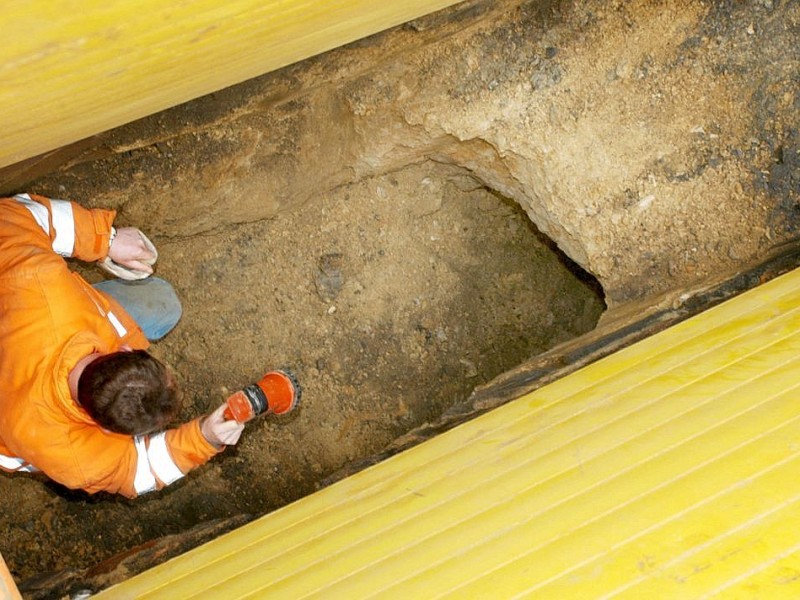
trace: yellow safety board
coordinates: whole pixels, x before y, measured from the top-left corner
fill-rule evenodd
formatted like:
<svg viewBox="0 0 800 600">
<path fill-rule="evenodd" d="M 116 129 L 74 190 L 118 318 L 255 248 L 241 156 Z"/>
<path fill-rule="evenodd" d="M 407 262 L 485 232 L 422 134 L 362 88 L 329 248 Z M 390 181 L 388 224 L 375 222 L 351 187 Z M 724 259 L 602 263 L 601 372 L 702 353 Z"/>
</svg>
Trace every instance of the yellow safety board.
<svg viewBox="0 0 800 600">
<path fill-rule="evenodd" d="M 405 0 L 393 2 L 362 0 L 197 0 L 4 0 L 0 14 L 5 39 L 0 48 L 0 168 L 15 163 L 353 41 L 453 4 L 458 0 Z"/>
<path fill-rule="evenodd" d="M 800 269 L 776 279 L 559 380 L 99 594 L 97 598 L 175 599 L 314 598 L 678 598 L 800 598 Z"/>
<path fill-rule="evenodd" d="M 5 600 L 21 600 L 21 596 L 15 583 L 1 554 L 0 557 L 0 599 Z"/>
</svg>

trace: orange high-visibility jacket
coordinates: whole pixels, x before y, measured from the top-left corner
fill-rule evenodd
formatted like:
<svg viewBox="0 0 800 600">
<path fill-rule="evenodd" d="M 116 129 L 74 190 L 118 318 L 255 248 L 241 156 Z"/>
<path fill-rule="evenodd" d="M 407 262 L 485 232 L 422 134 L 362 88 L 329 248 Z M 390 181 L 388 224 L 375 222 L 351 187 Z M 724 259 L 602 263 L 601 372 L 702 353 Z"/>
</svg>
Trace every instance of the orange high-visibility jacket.
<svg viewBox="0 0 800 600">
<path fill-rule="evenodd" d="M 42 471 L 51 478 L 71 488 L 82 488 L 91 493 L 103 490 L 131 497 L 168 485 L 219 452 L 201 435 L 199 418 L 162 433 L 133 437 L 106 431 L 93 421 L 85 410 L 72 399 L 68 385 L 68 374 L 80 359 L 94 352 L 106 353 L 119 350 L 122 345 L 144 350 L 149 344 L 139 327 L 114 299 L 97 290 L 70 269 L 62 256 L 97 262 L 107 255 L 114 211 L 83 208 L 74 203 L 24 194 L 0 200 L 0 468 L 9 471 Z"/>
</svg>

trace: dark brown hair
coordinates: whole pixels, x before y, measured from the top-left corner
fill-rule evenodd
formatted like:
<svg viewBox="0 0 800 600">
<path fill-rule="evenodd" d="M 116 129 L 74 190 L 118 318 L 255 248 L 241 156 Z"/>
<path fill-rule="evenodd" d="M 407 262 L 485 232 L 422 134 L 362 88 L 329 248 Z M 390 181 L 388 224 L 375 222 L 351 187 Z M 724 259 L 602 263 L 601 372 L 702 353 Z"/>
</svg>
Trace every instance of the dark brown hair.
<svg viewBox="0 0 800 600">
<path fill-rule="evenodd" d="M 78 401 L 94 420 L 104 428 L 113 432 L 131 435 L 141 435 L 162 430 L 180 411 L 180 399 L 175 381 L 163 364 L 143 350 L 116 352 L 100 356 L 89 364 L 81 374 L 78 384 Z"/>
</svg>

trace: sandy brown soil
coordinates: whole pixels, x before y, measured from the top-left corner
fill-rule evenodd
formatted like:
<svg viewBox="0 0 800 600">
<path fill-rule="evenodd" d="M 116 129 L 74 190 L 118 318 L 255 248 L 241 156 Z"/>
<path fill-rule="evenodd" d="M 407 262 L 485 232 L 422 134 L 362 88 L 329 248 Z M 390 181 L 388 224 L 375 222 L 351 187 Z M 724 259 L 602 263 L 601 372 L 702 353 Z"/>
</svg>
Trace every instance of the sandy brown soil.
<svg viewBox="0 0 800 600">
<path fill-rule="evenodd" d="M 312 491 L 316 483 L 350 462 L 376 452 L 403 433 L 435 417 L 478 385 L 553 345 L 592 329 L 605 306 L 594 288 L 575 276 L 576 267 L 557 254 L 516 205 L 494 196 L 457 168 L 425 163 L 335 190 L 317 202 L 263 221 L 229 226 L 201 236 L 155 240 L 160 250 L 159 275 L 172 281 L 184 303 L 184 316 L 176 330 L 152 348 L 154 353 L 175 369 L 185 390 L 187 419 L 209 409 L 271 368 L 290 367 L 304 387 L 302 407 L 287 417 L 268 416 L 250 423 L 240 444 L 165 492 L 131 502 L 103 495 L 94 498 L 17 477 L 0 479 L 0 496 L 14 503 L 22 528 L 10 521 L 3 524 L 2 538 L 16 542 L 3 555 L 21 579 L 44 572 L 91 564 L 159 535 L 178 532 L 215 518 L 264 513 Z M 98 271 L 86 271 L 87 278 L 98 279 Z"/>
<path fill-rule="evenodd" d="M 120 223 L 142 226 L 162 253 L 157 272 L 174 283 L 186 307 L 178 328 L 152 350 L 175 369 L 186 391 L 185 417 L 201 413 L 274 366 L 294 368 L 305 387 L 303 406 L 289 417 L 265 417 L 250 425 L 241 443 L 173 488 L 135 501 L 88 496 L 24 477 L 0 477 L 0 500 L 15 509 L 0 518 L 1 551 L 18 579 L 67 568 L 79 570 L 148 540 L 218 518 L 266 512 L 309 492 L 337 469 L 380 450 L 401 434 L 429 421 L 469 395 L 472 389 L 545 349 L 594 328 L 606 302 L 618 313 L 670 292 L 681 303 L 681 291 L 727 275 L 795 240 L 800 226 L 800 91 L 800 5 L 772 0 L 706 3 L 687 0 L 641 2 L 475 1 L 86 141 L 41 163 L 54 171 L 41 179 L 25 169 L 0 175 L 0 186 L 8 192 L 24 189 L 120 210 Z"/>
</svg>

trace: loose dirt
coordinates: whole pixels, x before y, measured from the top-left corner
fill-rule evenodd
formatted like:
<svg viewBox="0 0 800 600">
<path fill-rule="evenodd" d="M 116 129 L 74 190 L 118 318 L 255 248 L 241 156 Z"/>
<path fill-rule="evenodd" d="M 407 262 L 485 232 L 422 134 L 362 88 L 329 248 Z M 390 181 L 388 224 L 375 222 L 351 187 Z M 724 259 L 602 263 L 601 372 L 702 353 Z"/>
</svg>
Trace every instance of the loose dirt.
<svg viewBox="0 0 800 600">
<path fill-rule="evenodd" d="M 230 226 L 200 236 L 154 239 L 160 250 L 158 275 L 172 282 L 184 304 L 184 314 L 177 328 L 151 350 L 175 370 L 185 392 L 185 419 L 213 409 L 232 392 L 254 381 L 271 368 L 290 367 L 303 383 L 303 404 L 289 416 L 265 416 L 249 423 L 240 443 L 162 493 L 130 501 L 103 494 L 93 497 L 22 477 L 0 477 L 0 496 L 16 508 L 0 525 L 5 557 L 20 580 L 45 572 L 88 566 L 161 535 L 177 533 L 213 519 L 262 514 L 313 491 L 317 483 L 349 463 L 378 451 L 404 432 L 433 419 L 480 384 L 557 343 L 592 329 L 605 307 L 595 285 L 538 233 L 520 207 L 486 190 L 461 169 L 427 162 L 331 191 L 316 202 L 266 220 Z M 77 266 L 91 281 L 102 277 L 98 271 Z"/>
</svg>

